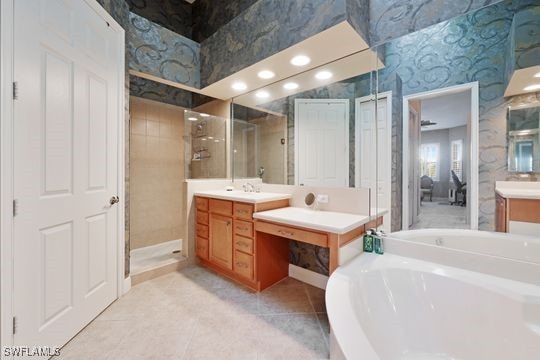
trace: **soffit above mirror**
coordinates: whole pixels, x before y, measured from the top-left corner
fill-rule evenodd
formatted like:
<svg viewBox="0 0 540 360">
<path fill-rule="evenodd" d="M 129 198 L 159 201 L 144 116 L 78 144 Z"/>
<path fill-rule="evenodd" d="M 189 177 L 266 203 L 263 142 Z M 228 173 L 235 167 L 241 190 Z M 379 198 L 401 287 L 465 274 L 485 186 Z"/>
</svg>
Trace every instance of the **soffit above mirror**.
<svg viewBox="0 0 540 360">
<path fill-rule="evenodd" d="M 361 75 L 367 74 L 375 70 L 384 68 L 384 63 L 377 59 L 377 54 L 371 48 L 345 57 L 330 63 L 303 72 L 289 78 L 283 79 L 261 89 L 234 98 L 235 105 L 236 104 L 263 111 L 271 112 L 265 104 L 269 104 L 273 101 L 305 92 L 311 90 L 323 87 L 349 79 L 355 78 Z M 331 76 L 326 79 L 317 78 L 317 75 L 323 72 L 326 72 Z M 295 84 L 297 87 L 293 89 L 286 89 L 285 84 Z M 259 92 L 265 92 L 269 96 L 262 98 L 258 97 Z"/>
<path fill-rule="evenodd" d="M 220 99 L 229 99 L 243 94 L 292 76 L 302 71 L 306 71 L 359 52 L 368 48 L 368 44 L 364 40 L 346 20 L 336 25 L 256 63 L 206 87 L 199 89 L 195 87 L 179 83 L 173 79 L 168 79 L 168 73 L 152 73 L 148 70 L 144 71 L 136 71 L 137 64 L 129 72 L 133 75 L 155 81 L 159 81 L 171 86 Z M 309 64 L 299 67 L 291 64 L 291 59 L 298 55 L 304 55 L 310 58 Z M 262 79 L 258 77 L 258 73 L 264 70 L 270 70 L 276 75 L 270 79 Z M 241 82 L 247 85 L 245 90 L 238 91 L 232 90 L 232 85 L 237 82 Z M 178 74 L 170 73 L 171 75 L 178 76 Z"/>
<path fill-rule="evenodd" d="M 516 13 L 513 18 L 511 30 L 509 36 L 509 55 L 507 59 L 506 73 L 507 83 L 505 94 L 506 97 L 515 95 L 540 91 L 540 23 L 538 19 L 540 16 L 540 6 L 535 6 L 523 10 Z"/>
</svg>

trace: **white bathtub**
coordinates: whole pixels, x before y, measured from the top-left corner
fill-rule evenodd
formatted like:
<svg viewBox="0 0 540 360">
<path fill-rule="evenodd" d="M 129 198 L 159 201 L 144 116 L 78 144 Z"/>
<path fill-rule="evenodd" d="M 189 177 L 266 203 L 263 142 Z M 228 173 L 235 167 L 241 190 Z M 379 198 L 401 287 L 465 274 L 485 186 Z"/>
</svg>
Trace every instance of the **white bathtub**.
<svg viewBox="0 0 540 360">
<path fill-rule="evenodd" d="M 471 231 L 419 230 L 392 234 L 384 240 L 386 251 L 385 255 L 363 254 L 335 271 L 328 282 L 326 295 L 327 309 L 332 330 L 331 358 L 362 359 L 472 359 L 477 360 L 540 359 L 540 239 Z"/>
</svg>

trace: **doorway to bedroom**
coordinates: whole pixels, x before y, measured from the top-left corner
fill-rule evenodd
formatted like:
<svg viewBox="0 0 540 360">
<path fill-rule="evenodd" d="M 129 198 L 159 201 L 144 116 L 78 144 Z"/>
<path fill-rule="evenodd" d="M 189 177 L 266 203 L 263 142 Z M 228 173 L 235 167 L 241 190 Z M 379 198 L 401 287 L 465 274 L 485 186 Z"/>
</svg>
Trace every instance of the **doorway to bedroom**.
<svg viewBox="0 0 540 360">
<path fill-rule="evenodd" d="M 473 125 L 473 112 L 475 100 L 473 94 L 475 89 L 466 86 L 461 86 L 408 96 L 404 98 L 405 116 L 404 136 L 408 141 L 408 148 L 404 147 L 404 157 L 405 161 L 404 172 L 405 185 L 404 194 L 408 201 L 404 203 L 404 227 L 410 229 L 442 228 L 465 229 L 473 228 L 478 224 L 472 224 L 474 218 L 471 214 L 475 197 L 477 190 L 471 179 L 475 175 L 472 166 L 472 134 L 478 127 Z"/>
</svg>

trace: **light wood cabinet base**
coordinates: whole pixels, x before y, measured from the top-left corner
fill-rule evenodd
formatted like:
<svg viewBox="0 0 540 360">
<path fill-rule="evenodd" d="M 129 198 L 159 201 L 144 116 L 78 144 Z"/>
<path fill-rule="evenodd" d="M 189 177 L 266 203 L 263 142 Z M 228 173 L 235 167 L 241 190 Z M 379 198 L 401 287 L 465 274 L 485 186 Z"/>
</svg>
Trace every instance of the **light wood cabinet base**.
<svg viewBox="0 0 540 360">
<path fill-rule="evenodd" d="M 252 214 L 257 211 L 270 210 L 289 206 L 289 200 L 280 200 L 254 204 L 250 204 L 210 198 L 197 197 L 195 202 L 197 209 L 196 223 L 197 240 L 196 249 L 200 264 L 209 268 L 255 291 L 260 291 L 274 283 L 288 276 L 288 241 L 281 241 L 271 246 L 264 242 L 265 238 L 260 239 L 255 235 Z M 279 266 L 270 263 L 277 253 L 280 257 Z"/>
</svg>

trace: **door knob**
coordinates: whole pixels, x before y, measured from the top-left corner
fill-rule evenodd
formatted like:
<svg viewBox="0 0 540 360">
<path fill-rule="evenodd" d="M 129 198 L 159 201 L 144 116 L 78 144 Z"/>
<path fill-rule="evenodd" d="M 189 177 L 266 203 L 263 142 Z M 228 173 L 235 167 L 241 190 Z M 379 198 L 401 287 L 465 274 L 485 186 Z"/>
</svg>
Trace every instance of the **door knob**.
<svg viewBox="0 0 540 360">
<path fill-rule="evenodd" d="M 120 200 L 118 196 L 112 196 L 109 202 L 111 206 L 119 202 Z"/>
</svg>

